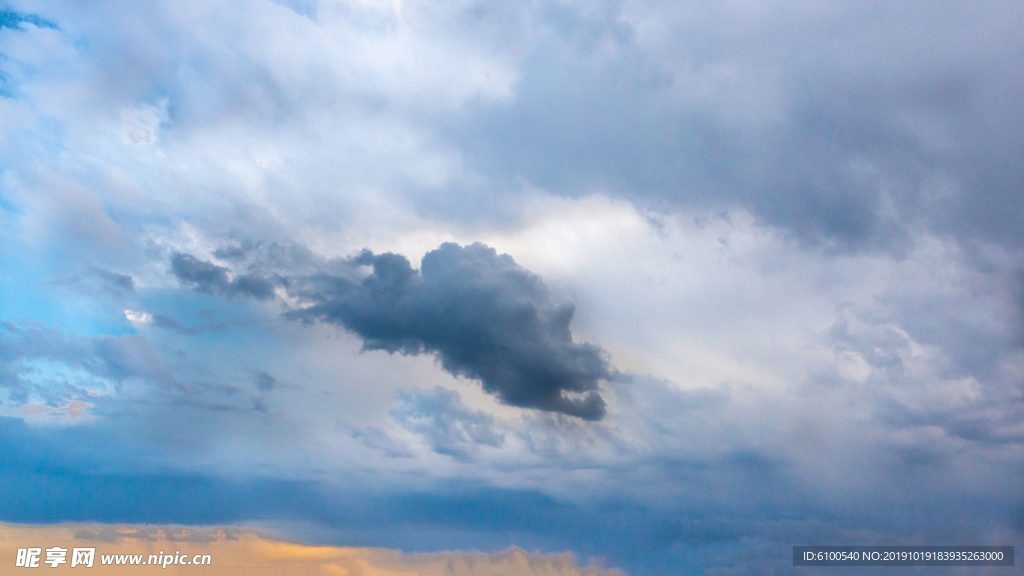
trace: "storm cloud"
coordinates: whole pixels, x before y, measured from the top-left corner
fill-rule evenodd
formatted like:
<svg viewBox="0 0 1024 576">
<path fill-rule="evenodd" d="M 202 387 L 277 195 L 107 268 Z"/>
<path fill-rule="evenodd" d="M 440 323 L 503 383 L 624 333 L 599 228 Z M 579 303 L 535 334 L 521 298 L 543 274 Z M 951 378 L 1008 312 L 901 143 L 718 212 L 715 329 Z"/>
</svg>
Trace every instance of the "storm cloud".
<svg viewBox="0 0 1024 576">
<path fill-rule="evenodd" d="M 574 312 L 573 304 L 556 302 L 541 278 L 517 264 L 512 258 L 480 243 L 465 246 L 447 242 L 424 256 L 420 270 L 414 270 L 406 257 L 392 253 L 376 255 L 366 250 L 351 261 L 354 266 L 371 266 L 372 272 L 360 281 L 327 275 L 312 276 L 298 293 L 313 305 L 289 313 L 292 318 L 336 324 L 363 338 L 365 349 L 410 355 L 434 353 L 445 370 L 454 375 L 479 380 L 484 389 L 508 405 L 563 413 L 587 420 L 600 420 L 607 410 L 598 390 L 600 381 L 613 377 L 613 371 L 603 351 L 595 345 L 573 342 L 570 325 Z"/>
</svg>

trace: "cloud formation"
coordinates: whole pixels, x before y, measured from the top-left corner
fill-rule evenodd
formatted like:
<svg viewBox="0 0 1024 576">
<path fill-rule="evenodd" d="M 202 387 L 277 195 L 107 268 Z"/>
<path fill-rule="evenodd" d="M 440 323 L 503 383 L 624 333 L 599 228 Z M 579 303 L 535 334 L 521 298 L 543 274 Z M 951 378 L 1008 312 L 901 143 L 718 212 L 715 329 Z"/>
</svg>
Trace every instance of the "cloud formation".
<svg viewBox="0 0 1024 576">
<path fill-rule="evenodd" d="M 573 304 L 556 302 L 541 278 L 520 266 L 510 257 L 480 243 L 464 246 L 447 242 L 424 256 L 420 270 L 414 270 L 406 257 L 392 253 L 375 255 L 367 250 L 351 261 L 354 266 L 369 266 L 372 272 L 360 281 L 325 275 L 312 277 L 296 292 L 312 305 L 289 313 L 292 318 L 337 324 L 363 338 L 365 349 L 407 354 L 435 353 L 444 369 L 454 375 L 479 380 L 485 390 L 509 405 L 562 413 L 588 420 L 600 420 L 607 410 L 598 390 L 600 382 L 614 376 L 604 352 L 595 345 L 573 342 L 570 325 L 574 312 Z"/>
<path fill-rule="evenodd" d="M 175 277 L 184 284 L 202 292 L 231 296 L 246 296 L 258 299 L 270 299 L 273 295 L 273 283 L 259 275 L 249 274 L 237 275 L 230 279 L 227 267 L 219 266 L 207 261 L 202 261 L 189 254 L 175 253 L 171 259 L 171 270 Z"/>
<path fill-rule="evenodd" d="M 20 405 L 34 399 L 51 404 L 69 401 L 91 400 L 89 393 L 111 386 L 120 387 L 132 380 L 163 387 L 176 387 L 177 383 L 172 374 L 161 361 L 144 337 L 138 335 L 87 337 L 66 335 L 51 327 L 35 324 L 20 325 L 5 321 L 0 326 L 0 389 L 6 389 L 8 400 Z"/>
<path fill-rule="evenodd" d="M 505 440 L 494 417 L 483 411 L 469 409 L 462 402 L 457 392 L 436 387 L 428 392 L 416 390 L 400 393 L 401 404 L 389 412 L 391 416 L 400 426 L 424 436 L 433 451 L 463 460 L 479 445 L 501 448 Z"/>
<path fill-rule="evenodd" d="M 10 0 L 0 12 L 0 323 L 0 391 L 0 519 L 35 521 L 227 522 L 301 518 L 348 532 L 330 541 L 423 550 L 528 548 L 604 554 L 634 574 L 742 574 L 792 570 L 778 551 L 813 538 L 923 543 L 993 536 L 977 525 L 1021 535 L 1020 463 L 1024 461 L 1024 163 L 1024 85 L 1009 71 L 1022 68 L 1021 2 L 835 0 L 829 3 L 538 0 L 524 3 L 322 0 L 99 3 Z M 546 291 L 537 276 L 572 293 L 581 316 Z M 631 385 L 604 385 L 620 371 L 631 374 Z M 281 308 L 309 324 L 281 320 Z"/>
</svg>

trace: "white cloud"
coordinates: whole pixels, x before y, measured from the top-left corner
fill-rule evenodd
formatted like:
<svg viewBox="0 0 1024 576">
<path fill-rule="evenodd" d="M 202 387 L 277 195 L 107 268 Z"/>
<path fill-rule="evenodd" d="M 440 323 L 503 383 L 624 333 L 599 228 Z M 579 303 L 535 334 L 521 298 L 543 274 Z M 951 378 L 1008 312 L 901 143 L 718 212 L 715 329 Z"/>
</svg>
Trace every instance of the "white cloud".
<svg viewBox="0 0 1024 576">
<path fill-rule="evenodd" d="M 126 319 L 130 322 L 136 325 L 143 325 L 151 323 L 153 319 L 152 315 L 148 313 L 129 310 L 125 310 L 124 313 Z"/>
</svg>

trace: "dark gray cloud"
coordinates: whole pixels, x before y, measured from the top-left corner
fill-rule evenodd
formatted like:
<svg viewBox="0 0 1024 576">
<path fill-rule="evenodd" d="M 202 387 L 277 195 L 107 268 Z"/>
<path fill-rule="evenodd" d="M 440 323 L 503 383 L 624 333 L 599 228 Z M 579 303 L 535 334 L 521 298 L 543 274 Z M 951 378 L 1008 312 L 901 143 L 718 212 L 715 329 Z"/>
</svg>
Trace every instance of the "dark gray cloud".
<svg viewBox="0 0 1024 576">
<path fill-rule="evenodd" d="M 308 278 L 296 292 L 312 306 L 288 313 L 292 318 L 338 324 L 362 338 L 366 349 L 406 354 L 434 353 L 448 372 L 481 381 L 485 390 L 509 405 L 558 412 L 594 421 L 605 415 L 605 404 L 598 392 L 599 381 L 610 379 L 614 373 L 600 347 L 572 341 L 570 325 L 574 311 L 573 304 L 555 302 L 542 280 L 507 256 L 479 243 L 468 246 L 447 243 L 424 256 L 420 270 L 414 270 L 406 257 L 391 253 L 376 255 L 366 251 L 351 261 L 354 266 L 372 266 L 372 273 L 360 280 L 322 274 Z"/>
<path fill-rule="evenodd" d="M 391 253 L 376 255 L 368 251 L 346 261 L 317 258 L 300 246 L 247 242 L 218 250 L 216 254 L 237 263 L 247 263 L 248 274 L 231 277 L 229 269 L 184 253 L 174 253 L 170 270 L 182 283 L 209 294 L 271 298 L 273 286 L 268 277 L 311 306 L 287 313 L 290 318 L 339 324 L 363 339 L 365 349 L 407 354 L 435 353 L 444 369 L 454 375 L 480 380 L 486 390 L 510 405 L 556 412 L 596 421 L 605 415 L 605 404 L 599 393 L 599 382 L 611 378 L 614 373 L 600 347 L 573 342 L 569 326 L 575 309 L 571 303 L 556 303 L 540 278 L 487 246 L 446 244 L 424 257 L 421 271 L 414 270 L 407 258 Z M 154 325 L 189 335 L 203 331 L 205 327 L 189 327 L 166 315 L 152 314 Z M 373 271 L 367 276 L 359 270 L 366 266 Z"/>
<path fill-rule="evenodd" d="M 273 295 L 273 283 L 265 278 L 255 274 L 242 274 L 230 279 L 227 267 L 219 266 L 207 261 L 200 260 L 189 254 L 175 253 L 171 260 L 172 272 L 181 282 L 203 292 L 231 296 L 248 296 L 258 299 L 270 299 Z"/>
</svg>

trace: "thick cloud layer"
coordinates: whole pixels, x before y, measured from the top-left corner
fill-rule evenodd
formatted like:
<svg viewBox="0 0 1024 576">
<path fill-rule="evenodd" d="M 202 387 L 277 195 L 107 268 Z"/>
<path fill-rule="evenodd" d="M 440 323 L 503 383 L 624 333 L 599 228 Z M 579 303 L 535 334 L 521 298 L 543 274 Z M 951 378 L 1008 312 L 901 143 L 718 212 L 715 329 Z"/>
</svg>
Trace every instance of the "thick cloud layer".
<svg viewBox="0 0 1024 576">
<path fill-rule="evenodd" d="M 482 381 L 484 389 L 509 405 L 558 412 L 594 421 L 605 415 L 605 404 L 598 392 L 599 381 L 612 377 L 612 371 L 600 347 L 573 341 L 569 326 L 575 309 L 571 304 L 555 302 L 541 279 L 517 264 L 511 257 L 479 243 L 468 246 L 447 243 L 423 257 L 421 270 L 414 270 L 406 257 L 391 253 L 375 255 L 367 251 L 352 261 L 355 265 L 372 267 L 372 273 L 360 281 L 323 275 L 312 279 L 299 293 L 313 305 L 291 313 L 292 317 L 338 324 L 363 338 L 366 349 L 410 354 L 435 353 L 448 373 Z"/>
</svg>

